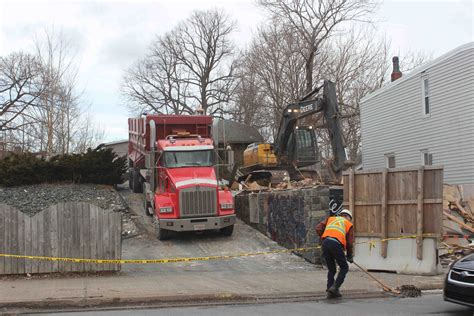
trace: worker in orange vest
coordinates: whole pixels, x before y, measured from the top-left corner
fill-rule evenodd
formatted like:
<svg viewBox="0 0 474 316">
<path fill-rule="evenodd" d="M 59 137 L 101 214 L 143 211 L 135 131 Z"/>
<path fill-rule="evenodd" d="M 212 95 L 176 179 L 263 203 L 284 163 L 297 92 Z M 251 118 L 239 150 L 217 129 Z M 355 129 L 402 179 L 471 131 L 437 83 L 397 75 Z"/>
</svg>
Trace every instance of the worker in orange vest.
<svg viewBox="0 0 474 316">
<path fill-rule="evenodd" d="M 334 298 L 341 297 L 339 290 L 349 269 L 347 261 L 353 263 L 353 247 L 354 237 L 351 211 L 344 209 L 335 216 L 331 216 L 317 225 L 316 230 L 322 241 L 322 251 L 328 268 L 327 283 L 327 294 L 328 298 Z M 339 266 L 340 270 L 335 281 L 334 279 L 336 272 L 336 262 Z M 343 251 L 348 251 L 346 256 Z"/>
</svg>

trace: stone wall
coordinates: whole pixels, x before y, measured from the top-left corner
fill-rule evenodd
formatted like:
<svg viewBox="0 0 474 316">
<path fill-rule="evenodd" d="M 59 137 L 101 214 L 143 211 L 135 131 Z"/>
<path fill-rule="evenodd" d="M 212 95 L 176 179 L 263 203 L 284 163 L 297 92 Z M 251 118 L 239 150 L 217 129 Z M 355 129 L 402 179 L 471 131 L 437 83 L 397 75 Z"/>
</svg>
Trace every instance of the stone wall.
<svg viewBox="0 0 474 316">
<path fill-rule="evenodd" d="M 341 188 L 337 188 L 326 186 L 319 186 L 315 187 L 291 190 L 239 194 L 235 198 L 236 210 L 237 216 L 245 222 L 262 232 L 281 245 L 288 248 L 294 248 L 314 246 L 319 244 L 319 238 L 316 233 L 315 228 L 318 223 L 327 217 L 330 203 L 335 190 L 341 191 Z M 313 263 L 320 263 L 320 250 L 301 252 L 302 257 Z"/>
</svg>

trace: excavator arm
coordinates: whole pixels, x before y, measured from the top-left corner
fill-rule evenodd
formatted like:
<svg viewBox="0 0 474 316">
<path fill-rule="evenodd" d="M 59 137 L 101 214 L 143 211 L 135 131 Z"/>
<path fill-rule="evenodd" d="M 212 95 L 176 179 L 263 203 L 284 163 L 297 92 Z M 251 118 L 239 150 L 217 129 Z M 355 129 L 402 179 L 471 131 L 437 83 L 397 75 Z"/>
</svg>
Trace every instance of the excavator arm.
<svg viewBox="0 0 474 316">
<path fill-rule="evenodd" d="M 281 162 L 298 166 L 298 161 L 291 161 L 291 157 L 295 157 L 294 152 L 297 147 L 291 145 L 296 133 L 298 120 L 311 115 L 322 112 L 325 122 L 325 126 L 328 130 L 333 152 L 332 168 L 334 173 L 339 177 L 344 168 L 347 157 L 345 149 L 345 144 L 343 139 L 338 117 L 338 107 L 335 88 L 335 84 L 331 81 L 325 80 L 322 87 L 317 88 L 304 97 L 297 103 L 289 104 L 284 110 L 273 148 L 275 154 Z M 322 95 L 317 95 L 321 88 L 323 89 Z M 316 142 L 314 137 L 312 141 Z M 315 156 L 314 162 L 317 160 Z"/>
</svg>

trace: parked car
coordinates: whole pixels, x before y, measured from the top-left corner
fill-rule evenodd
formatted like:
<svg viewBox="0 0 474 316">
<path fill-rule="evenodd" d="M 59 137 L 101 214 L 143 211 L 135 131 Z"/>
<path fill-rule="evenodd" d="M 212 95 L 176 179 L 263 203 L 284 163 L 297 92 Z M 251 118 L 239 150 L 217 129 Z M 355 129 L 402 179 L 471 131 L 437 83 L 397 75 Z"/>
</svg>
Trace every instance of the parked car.
<svg viewBox="0 0 474 316">
<path fill-rule="evenodd" d="M 458 260 L 451 265 L 445 280 L 444 293 L 444 300 L 451 302 L 468 306 L 474 308 L 474 253 Z"/>
</svg>

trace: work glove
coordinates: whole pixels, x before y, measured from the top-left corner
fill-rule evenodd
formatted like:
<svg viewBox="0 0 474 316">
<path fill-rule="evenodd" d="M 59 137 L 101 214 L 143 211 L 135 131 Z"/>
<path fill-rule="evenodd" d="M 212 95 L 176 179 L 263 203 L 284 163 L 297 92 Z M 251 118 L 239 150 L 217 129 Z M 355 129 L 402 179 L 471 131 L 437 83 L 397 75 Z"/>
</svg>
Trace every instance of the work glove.
<svg viewBox="0 0 474 316">
<path fill-rule="evenodd" d="M 348 262 L 353 263 L 354 262 L 353 257 L 354 256 L 347 256 L 347 258 L 346 258 Z"/>
</svg>

